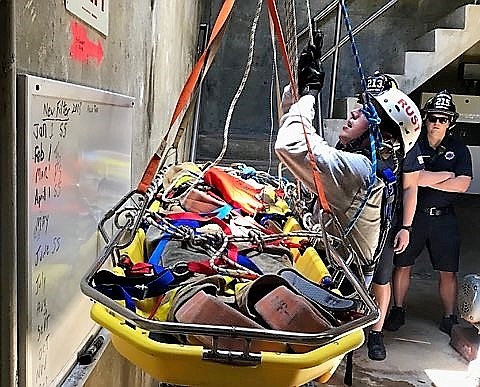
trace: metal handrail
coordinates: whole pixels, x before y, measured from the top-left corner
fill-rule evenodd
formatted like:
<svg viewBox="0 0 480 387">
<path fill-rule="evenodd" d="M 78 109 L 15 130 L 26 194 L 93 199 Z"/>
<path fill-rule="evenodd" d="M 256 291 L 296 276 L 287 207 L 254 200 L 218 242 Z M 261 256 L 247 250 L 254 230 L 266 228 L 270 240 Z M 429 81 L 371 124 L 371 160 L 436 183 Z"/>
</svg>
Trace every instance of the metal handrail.
<svg viewBox="0 0 480 387">
<path fill-rule="evenodd" d="M 316 15 L 313 18 L 313 24 L 317 23 L 317 22 L 322 20 L 336 8 L 339 4 L 339 0 L 334 0 L 321 11 Z M 303 37 L 308 31 L 309 27 L 308 26 L 303 29 L 297 34 L 297 40 Z"/>
<path fill-rule="evenodd" d="M 335 91 L 337 80 L 337 74 L 339 58 L 339 49 L 349 40 L 349 36 L 347 35 L 340 39 L 340 30 L 342 22 L 341 5 L 339 0 L 334 0 L 315 16 L 312 18 L 316 24 L 326 18 L 336 7 L 337 9 L 336 23 L 335 30 L 335 45 L 321 56 L 321 62 L 323 62 L 333 54 L 334 56 L 332 65 L 330 94 L 329 99 L 328 117 L 331 118 L 333 114 Z M 354 36 L 360 32 L 399 1 L 397 0 L 390 0 L 366 19 L 360 24 L 352 30 L 353 36 Z M 297 34 L 297 39 L 299 39 L 308 32 L 308 27 L 306 27 Z"/>
</svg>

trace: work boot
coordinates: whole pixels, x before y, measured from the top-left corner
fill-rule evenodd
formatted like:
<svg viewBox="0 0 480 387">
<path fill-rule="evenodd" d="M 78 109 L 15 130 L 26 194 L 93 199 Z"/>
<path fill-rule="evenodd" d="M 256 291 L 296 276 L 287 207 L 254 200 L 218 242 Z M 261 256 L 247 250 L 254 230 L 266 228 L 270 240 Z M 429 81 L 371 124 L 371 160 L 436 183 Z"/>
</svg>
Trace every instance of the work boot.
<svg viewBox="0 0 480 387">
<path fill-rule="evenodd" d="M 458 324 L 458 320 L 456 315 L 451 314 L 451 315 L 443 317 L 440 323 L 439 328 L 441 331 L 450 335 L 453 325 Z"/>
<path fill-rule="evenodd" d="M 393 306 L 384 323 L 384 329 L 390 331 L 397 331 L 401 326 L 405 324 L 405 311 L 403 307 L 401 307 Z"/>
<path fill-rule="evenodd" d="M 386 349 L 383 340 L 383 332 L 374 331 L 370 331 L 368 337 L 367 343 L 368 351 L 368 356 L 371 360 L 380 361 L 384 360 L 386 357 Z"/>
</svg>

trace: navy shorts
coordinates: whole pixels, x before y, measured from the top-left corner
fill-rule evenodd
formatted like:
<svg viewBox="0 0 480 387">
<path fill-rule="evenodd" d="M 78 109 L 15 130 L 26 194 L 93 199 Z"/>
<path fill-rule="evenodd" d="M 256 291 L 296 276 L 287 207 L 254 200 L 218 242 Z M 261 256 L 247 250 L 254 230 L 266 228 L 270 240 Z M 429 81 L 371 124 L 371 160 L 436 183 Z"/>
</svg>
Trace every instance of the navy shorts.
<svg viewBox="0 0 480 387">
<path fill-rule="evenodd" d="M 376 266 L 372 282 L 379 285 L 384 285 L 390 282 L 392 274 L 393 268 L 394 255 L 394 251 L 393 247 L 394 239 L 398 231 L 398 227 L 392 227 L 389 231 L 384 247 L 376 265 Z"/>
<path fill-rule="evenodd" d="M 413 228 L 408 246 L 404 252 L 394 256 L 394 262 L 395 266 L 400 267 L 412 266 L 417 258 L 421 253 L 426 246 L 433 269 L 441 271 L 452 272 L 458 272 L 460 249 L 460 237 L 456 217 L 454 213 L 450 213 L 438 216 L 431 216 L 420 210 L 416 212 L 413 224 Z"/>
</svg>

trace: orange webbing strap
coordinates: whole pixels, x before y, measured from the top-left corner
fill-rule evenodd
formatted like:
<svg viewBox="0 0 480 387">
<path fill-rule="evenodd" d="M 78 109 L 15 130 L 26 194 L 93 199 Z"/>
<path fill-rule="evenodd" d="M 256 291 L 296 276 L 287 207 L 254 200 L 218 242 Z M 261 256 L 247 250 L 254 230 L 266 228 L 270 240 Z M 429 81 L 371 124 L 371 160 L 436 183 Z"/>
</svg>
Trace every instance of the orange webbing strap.
<svg viewBox="0 0 480 387">
<path fill-rule="evenodd" d="M 289 61 L 285 43 L 277 9 L 276 7 L 275 0 L 267 0 L 270 18 L 271 18 L 276 36 L 279 44 L 282 55 L 288 74 L 291 89 L 294 97 L 294 101 L 298 101 L 298 93 Z M 331 211 L 321 181 L 320 176 L 306 132 L 305 127 L 302 121 L 302 125 L 306 142 L 310 165 L 311 165 L 314 182 L 320 202 L 321 206 L 323 210 L 330 213 Z"/>
<path fill-rule="evenodd" d="M 226 23 L 231 14 L 235 0 L 225 0 L 223 4 L 213 28 L 207 47 L 195 65 L 186 82 L 182 90 L 173 113 L 169 127 L 158 148 L 149 163 L 138 186 L 138 191 L 144 193 L 150 185 L 156 173 L 161 161 L 163 152 L 167 149 L 167 141 L 170 134 L 170 130 L 185 107 L 189 103 L 193 100 L 192 95 L 197 89 L 200 77 L 203 79 L 211 64 L 215 56 L 226 28 Z M 179 143 L 178 134 L 183 133 L 184 125 L 181 125 L 181 131 L 175 136 L 174 143 Z"/>
</svg>

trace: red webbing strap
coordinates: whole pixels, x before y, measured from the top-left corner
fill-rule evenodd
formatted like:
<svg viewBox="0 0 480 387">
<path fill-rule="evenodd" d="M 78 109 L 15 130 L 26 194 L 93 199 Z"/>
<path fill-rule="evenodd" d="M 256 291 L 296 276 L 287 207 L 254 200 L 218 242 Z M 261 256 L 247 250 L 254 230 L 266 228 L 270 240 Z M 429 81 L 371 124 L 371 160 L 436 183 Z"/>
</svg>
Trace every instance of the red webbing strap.
<svg viewBox="0 0 480 387">
<path fill-rule="evenodd" d="M 202 73 L 202 80 L 211 65 L 218 50 L 222 38 L 226 28 L 226 23 L 231 14 L 235 0 L 225 0 L 215 22 L 207 47 L 195 65 L 186 82 L 179 96 L 169 127 L 158 148 L 148 164 L 137 189 L 140 193 L 145 193 L 147 189 L 150 185 L 158 169 L 163 151 L 167 148 L 167 142 L 170 130 L 176 121 L 178 117 L 187 104 L 192 101 L 191 96 L 198 86 L 198 82 Z"/>
<path fill-rule="evenodd" d="M 276 36 L 279 44 L 285 66 L 288 74 L 290 85 L 293 95 L 295 101 L 298 101 L 298 94 L 291 67 L 289 61 L 285 43 L 277 9 L 276 7 L 275 0 L 267 0 L 270 18 L 271 18 Z M 321 181 L 320 176 L 306 132 L 305 127 L 302 122 L 303 129 L 309 157 L 309 161 L 311 166 L 314 182 L 320 202 L 322 208 L 327 212 L 331 212 Z"/>
</svg>

